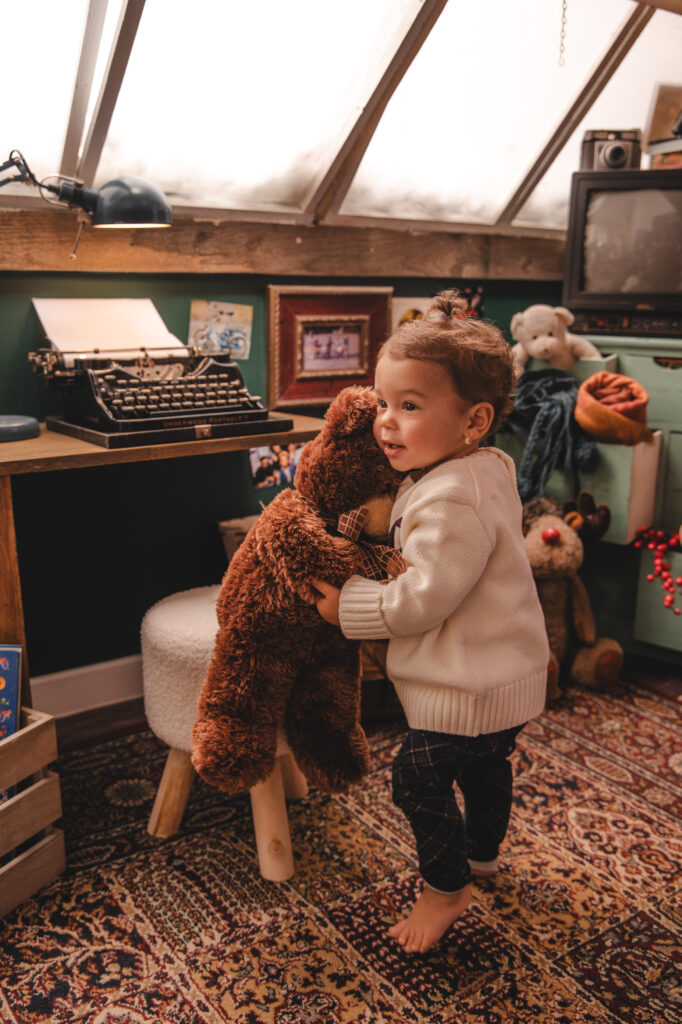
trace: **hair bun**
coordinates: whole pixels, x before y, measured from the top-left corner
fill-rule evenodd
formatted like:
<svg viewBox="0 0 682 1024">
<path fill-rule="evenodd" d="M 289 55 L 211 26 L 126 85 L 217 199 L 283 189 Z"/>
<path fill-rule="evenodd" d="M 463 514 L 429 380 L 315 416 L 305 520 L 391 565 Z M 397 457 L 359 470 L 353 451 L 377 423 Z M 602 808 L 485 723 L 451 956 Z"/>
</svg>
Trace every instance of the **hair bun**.
<svg viewBox="0 0 682 1024">
<path fill-rule="evenodd" d="M 424 317 L 434 320 L 458 319 L 468 311 L 468 301 L 462 297 L 457 289 L 449 289 L 438 294 L 431 302 Z"/>
</svg>

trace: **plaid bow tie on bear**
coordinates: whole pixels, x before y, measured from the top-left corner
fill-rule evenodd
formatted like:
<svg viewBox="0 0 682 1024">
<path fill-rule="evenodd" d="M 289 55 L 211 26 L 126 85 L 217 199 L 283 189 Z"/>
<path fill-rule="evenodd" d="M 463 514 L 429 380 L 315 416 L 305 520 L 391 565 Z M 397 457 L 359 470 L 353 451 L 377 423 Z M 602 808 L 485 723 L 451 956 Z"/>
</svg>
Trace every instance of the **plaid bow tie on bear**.
<svg viewBox="0 0 682 1024">
<path fill-rule="evenodd" d="M 383 582 L 388 579 L 396 577 L 405 570 L 406 564 L 400 552 L 396 549 L 387 545 L 374 543 L 368 540 L 360 539 L 362 531 L 369 515 L 369 511 L 365 506 L 340 514 L 337 525 L 337 532 L 348 539 L 356 542 L 361 551 L 363 575 L 370 579 Z"/>
</svg>

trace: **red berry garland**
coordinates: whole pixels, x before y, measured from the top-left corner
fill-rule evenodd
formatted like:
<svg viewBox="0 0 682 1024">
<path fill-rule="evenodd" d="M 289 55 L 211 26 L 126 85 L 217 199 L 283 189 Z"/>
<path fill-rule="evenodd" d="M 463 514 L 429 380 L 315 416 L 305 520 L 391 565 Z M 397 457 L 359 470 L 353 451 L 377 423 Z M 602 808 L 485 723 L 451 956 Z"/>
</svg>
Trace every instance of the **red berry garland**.
<svg viewBox="0 0 682 1024">
<path fill-rule="evenodd" d="M 671 608 L 676 615 L 682 614 L 682 608 L 675 606 L 677 587 L 682 593 L 682 576 L 672 577 L 670 570 L 670 562 L 664 559 L 667 551 L 679 551 L 681 547 L 680 534 L 667 535 L 664 531 L 641 525 L 637 531 L 633 546 L 640 549 L 645 547 L 653 553 L 653 572 L 648 573 L 646 579 L 651 583 L 658 577 L 661 581 L 661 587 L 664 594 L 663 599 L 664 608 Z"/>
</svg>

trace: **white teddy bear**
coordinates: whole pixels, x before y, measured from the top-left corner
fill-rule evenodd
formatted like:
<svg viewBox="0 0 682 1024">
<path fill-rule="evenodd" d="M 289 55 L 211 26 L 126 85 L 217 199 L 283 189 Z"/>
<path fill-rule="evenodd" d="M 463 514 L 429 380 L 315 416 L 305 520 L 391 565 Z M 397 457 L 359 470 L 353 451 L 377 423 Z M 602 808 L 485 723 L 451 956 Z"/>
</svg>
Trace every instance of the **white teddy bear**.
<svg viewBox="0 0 682 1024">
<path fill-rule="evenodd" d="M 563 370 L 570 368 L 581 358 L 601 358 L 601 354 L 590 341 L 584 337 L 566 332 L 566 327 L 574 322 L 574 315 L 564 306 L 553 307 L 542 304 L 529 306 L 524 312 L 516 314 L 512 317 L 510 327 L 512 335 L 517 343 L 511 347 L 518 375 L 522 374 L 529 359 L 534 358 L 547 361 L 550 367 Z"/>
</svg>

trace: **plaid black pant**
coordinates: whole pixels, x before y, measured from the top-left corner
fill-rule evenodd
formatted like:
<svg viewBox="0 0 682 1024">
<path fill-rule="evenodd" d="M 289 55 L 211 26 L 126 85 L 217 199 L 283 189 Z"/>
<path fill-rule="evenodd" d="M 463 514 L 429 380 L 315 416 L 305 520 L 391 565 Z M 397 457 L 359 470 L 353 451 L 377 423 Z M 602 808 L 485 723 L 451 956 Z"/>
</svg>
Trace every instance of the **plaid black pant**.
<svg viewBox="0 0 682 1024">
<path fill-rule="evenodd" d="M 495 859 L 508 826 L 512 796 L 512 771 L 509 759 L 523 725 L 499 732 L 470 737 L 419 730 L 410 730 L 393 764 L 393 802 L 406 814 L 416 839 L 420 874 L 429 886 L 443 892 L 456 892 L 472 879 L 468 859 L 485 862 Z M 465 816 L 461 815 L 453 788 L 455 781 L 464 796 Z"/>
</svg>

